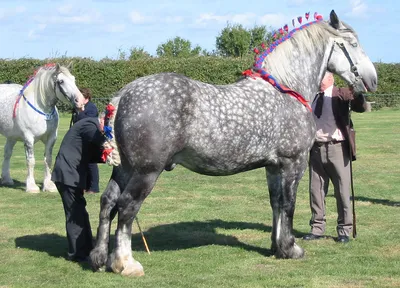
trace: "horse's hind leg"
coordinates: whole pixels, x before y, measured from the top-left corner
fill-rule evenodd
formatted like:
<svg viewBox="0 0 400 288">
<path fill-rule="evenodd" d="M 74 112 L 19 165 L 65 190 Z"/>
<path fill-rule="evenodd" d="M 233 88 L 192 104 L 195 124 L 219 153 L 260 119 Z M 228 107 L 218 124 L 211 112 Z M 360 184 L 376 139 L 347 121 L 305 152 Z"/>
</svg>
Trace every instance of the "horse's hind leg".
<svg viewBox="0 0 400 288">
<path fill-rule="evenodd" d="M 277 258 L 300 258 L 304 256 L 304 250 L 295 243 L 295 238 L 292 233 L 293 227 L 293 219 L 295 207 L 297 189 L 299 182 L 303 175 L 306 168 L 306 153 L 305 156 L 295 161 L 284 163 L 283 167 L 271 167 L 267 169 L 268 174 L 267 177 L 270 196 L 270 202 L 273 212 L 273 228 L 271 237 L 272 243 L 271 248 Z"/>
<path fill-rule="evenodd" d="M 132 223 L 138 212 L 144 200 L 151 191 L 158 177 L 162 170 L 160 171 L 141 175 L 135 174 L 130 180 L 127 186 L 117 201 L 118 209 L 118 224 L 116 232 L 116 239 L 115 248 L 108 260 L 107 267 L 116 273 L 119 273 L 124 276 L 142 276 L 144 273 L 142 265 L 132 257 L 131 238 Z"/>
<path fill-rule="evenodd" d="M 26 157 L 26 161 L 28 170 L 28 174 L 26 180 L 26 192 L 31 193 L 39 193 L 40 191 L 39 187 L 36 184 L 34 177 L 34 169 L 35 165 L 34 150 L 34 143 L 33 139 L 28 139 L 24 142 Z"/>
<path fill-rule="evenodd" d="M 2 166 L 1 183 L 4 185 L 13 185 L 14 183 L 10 175 L 10 160 L 12 155 L 13 149 L 17 141 L 7 138 L 6 143 L 4 147 L 4 158 Z"/>
<path fill-rule="evenodd" d="M 57 192 L 57 188 L 53 181 L 51 179 L 52 156 L 52 154 L 53 149 L 56 139 L 56 131 L 46 140 L 48 141 L 44 141 L 45 146 L 44 161 L 45 168 L 44 175 L 44 179 L 43 184 L 42 191 L 55 192 Z"/>
<path fill-rule="evenodd" d="M 111 222 L 115 215 L 117 211 L 116 203 L 121 193 L 120 188 L 116 181 L 111 178 L 104 192 L 101 197 L 101 201 L 99 217 L 99 225 L 97 231 L 97 239 L 95 248 L 91 251 L 90 256 L 90 260 L 93 271 L 97 271 L 106 264 L 108 253 L 109 238 L 110 234 Z"/>
</svg>

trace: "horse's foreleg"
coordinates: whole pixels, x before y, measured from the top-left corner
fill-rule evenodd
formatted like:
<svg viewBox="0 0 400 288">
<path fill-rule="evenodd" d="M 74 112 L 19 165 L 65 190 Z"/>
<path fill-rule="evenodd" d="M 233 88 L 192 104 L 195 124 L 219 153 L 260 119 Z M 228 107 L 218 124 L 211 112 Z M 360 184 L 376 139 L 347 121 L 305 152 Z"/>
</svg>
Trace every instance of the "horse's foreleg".
<svg viewBox="0 0 400 288">
<path fill-rule="evenodd" d="M 53 149 L 56 139 L 56 133 L 55 133 L 45 142 L 44 143 L 45 146 L 44 161 L 45 168 L 44 173 L 44 179 L 43 184 L 42 191 L 55 192 L 57 192 L 57 188 L 53 181 L 51 179 L 52 158 L 52 153 Z"/>
<path fill-rule="evenodd" d="M 114 217 L 117 210 L 116 204 L 119 197 L 121 193 L 119 185 L 113 180 L 115 179 L 110 179 L 109 183 L 101 197 L 101 204 L 99 218 L 99 224 L 97 232 L 97 239 L 95 248 L 91 251 L 90 255 L 91 265 L 93 271 L 98 271 L 100 267 L 104 266 L 106 264 L 108 253 L 109 238 L 110 234 L 111 222 Z"/>
<path fill-rule="evenodd" d="M 2 166 L 1 183 L 4 185 L 13 185 L 14 183 L 10 175 L 10 160 L 12 155 L 13 149 L 16 143 L 16 141 L 15 140 L 7 139 L 4 148 L 4 158 Z"/>
<path fill-rule="evenodd" d="M 268 173 L 267 177 L 270 196 L 270 201 L 273 212 L 273 228 L 271 237 L 272 243 L 271 248 L 277 258 L 300 258 L 304 256 L 304 250 L 295 243 L 295 238 L 292 233 L 293 227 L 293 219 L 295 207 L 297 188 L 300 180 L 304 173 L 306 166 L 305 157 L 303 161 L 293 162 L 276 169 L 268 169 Z"/>
<path fill-rule="evenodd" d="M 132 223 L 140 208 L 142 203 L 154 186 L 156 180 L 161 171 L 160 172 L 143 175 L 136 175 L 131 178 L 126 188 L 122 193 L 117 202 L 118 208 L 118 224 L 116 232 L 116 236 L 115 249 L 108 260 L 107 267 L 116 273 L 119 273 L 124 276 L 130 276 L 135 277 L 144 275 L 144 271 L 142 265 L 132 257 L 131 240 L 131 235 Z"/>
<path fill-rule="evenodd" d="M 28 171 L 26 181 L 26 192 L 31 193 L 39 193 L 40 191 L 39 187 L 36 184 L 34 177 L 34 169 L 35 165 L 34 150 L 34 140 L 32 139 L 30 140 L 25 140 L 24 144 L 25 148 L 26 160 Z"/>
</svg>

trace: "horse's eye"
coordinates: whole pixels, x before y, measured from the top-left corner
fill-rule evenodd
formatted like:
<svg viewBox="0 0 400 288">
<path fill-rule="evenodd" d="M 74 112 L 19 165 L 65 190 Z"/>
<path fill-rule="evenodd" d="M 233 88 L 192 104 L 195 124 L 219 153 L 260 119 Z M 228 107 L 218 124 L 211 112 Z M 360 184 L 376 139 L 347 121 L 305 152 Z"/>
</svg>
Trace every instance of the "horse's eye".
<svg viewBox="0 0 400 288">
<path fill-rule="evenodd" d="M 358 46 L 358 43 L 356 41 L 355 43 L 351 43 L 351 46 L 356 47 Z"/>
<path fill-rule="evenodd" d="M 58 81 L 59 84 L 63 84 L 64 82 L 65 81 L 61 79 L 59 80 Z"/>
</svg>

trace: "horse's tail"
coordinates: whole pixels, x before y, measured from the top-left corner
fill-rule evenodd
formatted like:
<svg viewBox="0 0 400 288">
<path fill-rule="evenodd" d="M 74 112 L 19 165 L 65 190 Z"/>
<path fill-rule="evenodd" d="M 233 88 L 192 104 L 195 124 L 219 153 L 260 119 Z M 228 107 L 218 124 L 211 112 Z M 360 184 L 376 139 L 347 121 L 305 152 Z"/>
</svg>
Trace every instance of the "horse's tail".
<svg viewBox="0 0 400 288">
<path fill-rule="evenodd" d="M 114 97 L 111 101 L 106 107 L 104 122 L 104 132 L 106 136 L 107 140 L 103 145 L 104 151 L 103 156 L 103 160 L 108 164 L 114 166 L 119 166 L 121 162 L 120 156 L 115 138 L 114 127 L 114 123 L 118 108 L 120 97 Z"/>
</svg>

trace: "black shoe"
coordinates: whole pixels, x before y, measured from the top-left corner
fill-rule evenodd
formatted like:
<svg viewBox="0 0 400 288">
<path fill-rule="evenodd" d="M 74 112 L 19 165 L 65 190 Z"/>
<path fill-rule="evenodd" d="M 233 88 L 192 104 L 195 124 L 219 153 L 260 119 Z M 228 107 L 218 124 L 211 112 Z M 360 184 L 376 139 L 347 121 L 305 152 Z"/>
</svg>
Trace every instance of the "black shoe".
<svg viewBox="0 0 400 288">
<path fill-rule="evenodd" d="M 349 236 L 340 236 L 337 238 L 337 242 L 340 243 L 348 243 L 350 241 Z"/>
<path fill-rule="evenodd" d="M 316 235 L 311 233 L 303 236 L 303 240 L 309 241 L 310 240 L 317 240 L 322 238 L 325 236 L 320 235 Z"/>
</svg>

